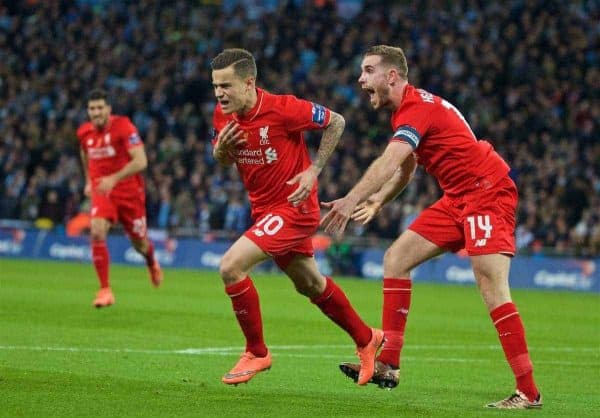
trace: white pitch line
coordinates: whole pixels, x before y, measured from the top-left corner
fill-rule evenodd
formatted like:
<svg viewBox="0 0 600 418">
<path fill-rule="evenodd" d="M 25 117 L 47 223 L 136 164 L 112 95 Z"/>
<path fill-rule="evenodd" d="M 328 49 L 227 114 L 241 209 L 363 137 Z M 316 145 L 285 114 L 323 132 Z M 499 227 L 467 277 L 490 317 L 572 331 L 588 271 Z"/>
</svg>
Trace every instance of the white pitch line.
<svg viewBox="0 0 600 418">
<path fill-rule="evenodd" d="M 46 351 L 69 351 L 124 352 L 153 353 L 159 354 L 164 353 L 191 354 L 205 354 L 215 352 L 238 352 L 242 346 L 230 346 L 161 350 L 121 348 L 78 347 L 27 346 L 23 345 L 7 346 L 0 345 L 0 350 L 19 350 Z M 466 351 L 489 350 L 495 351 L 500 349 L 500 345 L 406 345 L 404 349 L 409 351 L 414 350 L 449 350 Z M 316 345 L 269 345 L 270 349 L 281 351 L 306 350 L 341 349 L 351 349 L 355 347 L 349 345 Z M 584 353 L 588 352 L 600 355 L 600 347 L 529 347 L 529 351 L 548 352 L 580 352 Z"/>
<path fill-rule="evenodd" d="M 240 346 L 193 348 L 174 350 L 158 350 L 123 348 L 66 347 L 24 346 L 0 346 L 0 351 L 37 351 L 60 352 L 84 352 L 107 353 L 149 354 L 168 355 L 205 355 L 228 356 L 238 356 L 241 349 Z M 340 355 L 321 353 L 285 353 L 285 351 L 299 350 L 332 349 L 352 349 L 353 347 L 346 345 L 284 345 L 280 346 L 269 346 L 270 350 L 278 356 L 297 358 L 323 358 L 340 360 Z M 497 361 L 494 359 L 487 359 L 456 357 L 426 357 L 403 355 L 403 360 L 414 361 L 464 363 L 480 363 Z M 600 363 L 594 362 L 580 362 L 556 360 L 536 360 L 534 364 L 542 364 L 581 367 L 597 367 Z M 565 348 L 569 352 L 582 352 L 599 351 L 593 348 L 585 347 L 576 348 L 572 347 L 546 347 L 548 351 L 558 351 Z M 412 349 L 428 349 L 440 346 L 413 346 Z M 479 348 L 499 350 L 497 346 L 481 346 Z M 457 348 L 467 348 L 467 346 L 443 346 Z"/>
</svg>

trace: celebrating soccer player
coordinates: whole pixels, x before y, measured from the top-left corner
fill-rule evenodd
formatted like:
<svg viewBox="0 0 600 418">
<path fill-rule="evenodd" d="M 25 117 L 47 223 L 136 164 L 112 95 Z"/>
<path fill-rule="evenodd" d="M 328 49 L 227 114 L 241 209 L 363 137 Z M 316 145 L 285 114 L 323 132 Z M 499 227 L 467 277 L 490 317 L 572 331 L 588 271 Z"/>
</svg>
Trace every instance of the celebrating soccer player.
<svg viewBox="0 0 600 418">
<path fill-rule="evenodd" d="M 220 264 L 220 273 L 233 306 L 234 313 L 246 339 L 245 351 L 238 362 L 221 380 L 228 385 L 246 382 L 271 366 L 271 354 L 264 341 L 259 296 L 249 274 L 254 266 L 270 258 L 291 278 L 298 292 L 308 297 L 326 315 L 349 334 L 356 344 L 359 361 L 357 382 L 365 385 L 373 375 L 375 356 L 383 341 L 383 331 L 368 327 L 355 311 L 344 293 L 331 278 L 322 276 L 314 259 L 311 238 L 319 225 L 320 212 L 317 195 L 317 177 L 335 148 L 344 129 L 345 122 L 342 116 L 320 105 L 303 100 L 291 95 L 274 95 L 255 86 L 257 71 L 253 55 L 244 49 L 226 49 L 211 60 L 212 80 L 217 103 L 214 113 L 213 155 L 220 164 L 227 165 L 236 164 L 249 195 L 254 223 L 226 252 Z M 305 130 L 324 130 L 315 161 L 311 162 L 303 135 Z"/>
<path fill-rule="evenodd" d="M 365 223 L 378 213 L 381 207 L 403 190 L 410 180 L 417 162 L 436 178 L 444 192 L 443 197 L 421 213 L 384 254 L 384 264 L 382 325 L 386 341 L 376 362 L 376 370 L 371 381 L 382 387 L 393 388 L 398 384 L 400 355 L 404 340 L 404 332 L 411 299 L 411 270 L 426 261 L 446 251 L 456 251 L 465 248 L 469 256 L 479 289 L 498 334 L 504 353 L 516 379 L 516 392 L 507 398 L 487 405 L 494 408 L 511 409 L 540 408 L 543 402 L 533 377 L 533 369 L 527 347 L 524 328 L 518 311 L 511 299 L 508 281 L 510 261 L 515 252 L 514 230 L 517 199 L 516 186 L 508 175 L 509 167 L 488 142 L 477 140 L 469 125 L 457 108 L 447 101 L 408 83 L 406 57 L 400 48 L 381 45 L 369 48 L 363 56 L 359 84 L 369 95 L 371 106 L 377 110 L 386 108 L 392 111 L 391 123 L 394 133 L 382 155 L 375 160 L 352 190 L 343 198 L 322 204 L 330 209 L 321 222 L 327 233 L 341 234 L 350 218 Z M 342 363 L 340 367 L 347 376 L 357 378 L 359 365 Z"/>
<path fill-rule="evenodd" d="M 126 116 L 112 115 L 106 92 L 99 90 L 92 90 L 88 96 L 87 110 L 90 121 L 81 125 L 77 131 L 86 180 L 85 194 L 91 197 L 91 245 L 93 262 L 100 284 L 100 288 L 92 305 L 99 307 L 106 307 L 114 304 L 115 299 L 110 287 L 109 276 L 109 253 L 106 243 L 106 236 L 112 224 L 118 221 L 122 224 L 136 250 L 145 258 L 152 284 L 158 288 L 162 280 L 162 274 L 159 264 L 154 255 L 154 246 L 147 236 L 144 181 L 140 173 L 147 167 L 147 160 L 143 144 L 136 128 Z"/>
</svg>

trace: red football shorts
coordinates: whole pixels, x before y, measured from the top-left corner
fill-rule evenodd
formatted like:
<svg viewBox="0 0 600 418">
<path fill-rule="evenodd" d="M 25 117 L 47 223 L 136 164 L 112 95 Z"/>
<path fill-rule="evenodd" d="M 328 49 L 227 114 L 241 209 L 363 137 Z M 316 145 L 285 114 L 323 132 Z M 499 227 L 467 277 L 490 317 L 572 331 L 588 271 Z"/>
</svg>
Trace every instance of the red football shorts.
<svg viewBox="0 0 600 418">
<path fill-rule="evenodd" d="M 258 218 L 253 226 L 243 234 L 251 240 L 263 251 L 271 256 L 280 269 L 285 270 L 289 264 L 296 255 L 304 255 L 310 257 L 314 255 L 312 243 L 312 237 L 318 228 L 319 224 L 319 212 L 305 214 L 300 212 L 300 209 L 290 206 L 275 207 Z"/>
<path fill-rule="evenodd" d="M 147 236 L 145 199 L 145 194 L 142 190 L 141 192 L 133 192 L 126 196 L 116 196 L 112 194 L 108 194 L 92 193 L 92 199 L 91 218 L 95 217 L 107 219 L 112 223 L 119 221 L 131 239 L 143 239 Z"/>
<path fill-rule="evenodd" d="M 440 247 L 456 252 L 464 248 L 468 255 L 503 254 L 514 255 L 516 249 L 514 235 L 516 210 L 518 199 L 517 189 L 511 178 L 507 177 L 490 188 L 477 190 L 460 197 L 451 198 L 445 195 L 430 207 L 424 210 L 408 228 Z"/>
</svg>

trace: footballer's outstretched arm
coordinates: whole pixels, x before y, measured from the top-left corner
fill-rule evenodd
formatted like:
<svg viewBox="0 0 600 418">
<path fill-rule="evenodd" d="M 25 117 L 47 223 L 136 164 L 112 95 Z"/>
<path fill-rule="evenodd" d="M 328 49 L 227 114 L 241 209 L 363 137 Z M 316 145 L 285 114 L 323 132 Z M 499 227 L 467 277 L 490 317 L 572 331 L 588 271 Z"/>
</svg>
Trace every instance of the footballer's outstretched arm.
<svg viewBox="0 0 600 418">
<path fill-rule="evenodd" d="M 401 167 L 406 159 L 412 154 L 413 150 L 411 146 L 406 142 L 394 141 L 388 144 L 383 154 L 372 163 L 359 181 L 346 196 L 350 200 L 357 204 L 365 200 L 374 193 L 380 190 L 387 182 L 391 180 L 398 167 Z"/>
<path fill-rule="evenodd" d="M 345 120 L 342 115 L 330 110 L 330 118 L 329 123 L 323 131 L 323 133 L 316 156 L 311 166 L 287 181 L 288 185 L 298 184 L 298 187 L 288 196 L 287 200 L 295 206 L 299 205 L 303 201 L 309 196 L 311 191 L 315 185 L 316 180 L 326 163 L 333 153 L 337 145 L 344 130 L 345 124 Z"/>
<path fill-rule="evenodd" d="M 390 180 L 383 185 L 381 189 L 370 197 L 369 200 L 375 200 L 381 203 L 382 206 L 394 199 L 402 192 L 413 178 L 416 167 L 416 162 L 414 154 L 410 154 L 404 161 L 399 168 L 397 168 Z"/>
<path fill-rule="evenodd" d="M 413 153 L 411 154 L 394 173 L 389 181 L 384 184 L 380 190 L 372 195 L 365 201 L 358 205 L 351 217 L 352 220 L 365 224 L 371 221 L 380 211 L 382 207 L 390 201 L 396 198 L 406 187 L 413 177 L 416 167 L 416 161 Z"/>
<path fill-rule="evenodd" d="M 380 190 L 392 177 L 396 171 L 413 152 L 413 148 L 407 142 L 391 141 L 387 146 L 383 154 L 372 163 L 359 181 L 347 195 L 340 199 L 335 200 L 331 202 L 323 202 L 322 206 L 331 210 L 321 219 L 321 224 L 327 233 L 338 234 L 342 233 L 359 203 L 363 202 L 374 193 Z"/>
</svg>

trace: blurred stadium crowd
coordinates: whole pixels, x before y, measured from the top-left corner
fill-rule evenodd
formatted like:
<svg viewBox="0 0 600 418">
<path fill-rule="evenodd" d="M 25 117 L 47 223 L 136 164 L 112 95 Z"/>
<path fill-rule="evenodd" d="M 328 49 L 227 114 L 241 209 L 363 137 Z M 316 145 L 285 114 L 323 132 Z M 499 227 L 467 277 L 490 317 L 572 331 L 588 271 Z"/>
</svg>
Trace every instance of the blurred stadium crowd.
<svg viewBox="0 0 600 418">
<path fill-rule="evenodd" d="M 457 1 L 427 0 L 416 2 L 352 0 L 324 1 L 184 1 L 32 0 L 0 3 L 0 218 L 35 220 L 41 217 L 62 225 L 83 208 L 83 181 L 75 130 L 86 118 L 86 93 L 93 87 L 103 87 L 111 93 L 114 113 L 129 115 L 140 131 L 148 152 L 147 189 L 149 226 L 209 236 L 220 229 L 237 236 L 249 223 L 247 198 L 235 169 L 224 169 L 214 164 L 208 134 L 214 102 L 209 69 L 210 59 L 224 47 L 241 46 L 254 52 L 259 68 L 258 85 L 278 94 L 291 92 L 334 109 L 345 116 L 347 125 L 342 144 L 320 177 L 320 198 L 329 201 L 349 190 L 386 143 L 391 131 L 387 115 L 371 113 L 356 83 L 363 49 L 382 42 L 403 47 L 408 56 L 410 82 L 448 99 L 462 111 L 480 138 L 488 138 L 512 166 L 512 176 L 520 190 L 517 241 L 521 251 L 549 251 L 562 254 L 600 255 L 600 68 L 600 2 L 594 0 L 564 1 L 557 0 Z M 436 182 L 420 169 L 411 186 L 366 228 L 355 226 L 348 233 L 363 237 L 393 239 L 425 207 L 440 195 Z M 308 135 L 309 143 L 314 150 L 319 136 Z"/>
</svg>

